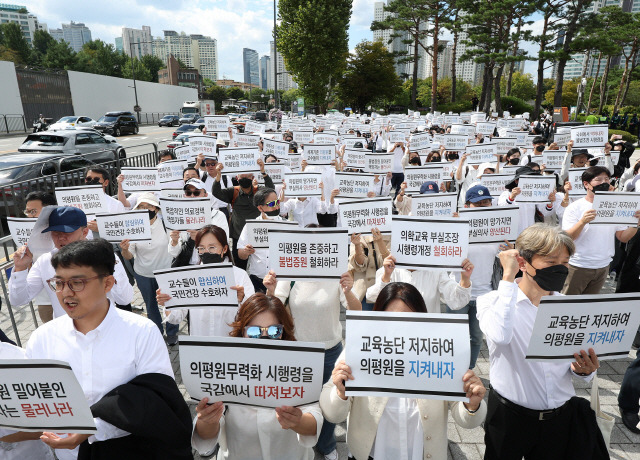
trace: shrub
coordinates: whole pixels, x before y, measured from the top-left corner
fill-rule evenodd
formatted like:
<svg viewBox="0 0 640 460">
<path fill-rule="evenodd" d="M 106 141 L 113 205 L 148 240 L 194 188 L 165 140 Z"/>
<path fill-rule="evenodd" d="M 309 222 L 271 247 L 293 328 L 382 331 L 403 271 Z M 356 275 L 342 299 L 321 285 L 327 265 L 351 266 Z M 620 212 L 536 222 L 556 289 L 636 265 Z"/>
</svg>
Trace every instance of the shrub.
<svg viewBox="0 0 640 460">
<path fill-rule="evenodd" d="M 627 142 L 636 143 L 638 139 L 637 136 L 634 135 L 626 131 L 609 129 L 608 132 L 609 136 L 609 140 L 610 139 L 612 135 L 617 134 L 622 135 L 622 139 Z"/>
<path fill-rule="evenodd" d="M 510 96 L 505 96 L 501 98 L 502 106 L 503 110 L 508 110 L 509 105 L 513 106 L 510 111 L 511 115 L 515 115 L 520 114 L 527 112 L 531 114 L 534 110 L 534 107 L 523 100 L 516 97 Z"/>
</svg>

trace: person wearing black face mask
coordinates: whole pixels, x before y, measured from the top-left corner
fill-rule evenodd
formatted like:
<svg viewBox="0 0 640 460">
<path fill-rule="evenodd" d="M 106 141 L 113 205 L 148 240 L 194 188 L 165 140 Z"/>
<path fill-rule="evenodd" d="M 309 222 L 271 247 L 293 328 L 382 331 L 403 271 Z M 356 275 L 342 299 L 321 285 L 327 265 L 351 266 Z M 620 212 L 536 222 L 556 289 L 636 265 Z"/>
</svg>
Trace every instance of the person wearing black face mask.
<svg viewBox="0 0 640 460">
<path fill-rule="evenodd" d="M 575 201 L 566 208 L 563 218 L 562 227 L 575 240 L 576 250 L 570 261 L 569 268 L 569 275 L 562 292 L 569 295 L 586 294 L 598 294 L 603 286 L 609 271 L 609 266 L 615 253 L 615 237 L 622 243 L 626 243 L 637 233 L 637 224 L 630 227 L 623 225 L 589 225 L 596 218 L 596 212 L 593 208 L 593 203 L 596 193 L 610 191 L 610 172 L 607 168 L 595 166 L 584 171 L 581 178 L 587 194 L 584 198 Z M 635 213 L 635 218 L 640 219 L 640 211 Z"/>
<path fill-rule="evenodd" d="M 140 194 L 134 211 L 144 211 L 148 213 L 151 226 L 151 239 L 147 242 L 138 242 L 125 239 L 120 244 L 122 255 L 127 260 L 133 259 L 134 276 L 146 307 L 147 315 L 158 327 L 161 333 L 165 332 L 164 327 L 156 299 L 156 292 L 158 285 L 154 275 L 154 270 L 166 269 L 171 267 L 172 258 L 167 249 L 167 242 L 169 238 L 163 222 L 158 216 L 160 206 L 158 198 L 151 191 Z M 166 324 L 167 342 L 171 344 L 177 341 L 178 327 L 174 325 Z"/>
<path fill-rule="evenodd" d="M 492 388 L 489 395 L 485 428 L 486 460 L 526 458 L 532 460 L 559 460 L 567 458 L 565 454 L 574 448 L 571 443 L 573 407 L 568 401 L 575 396 L 572 376 L 589 382 L 599 366 L 598 358 L 592 347 L 574 354 L 575 362 L 535 362 L 526 360 L 526 345 L 529 341 L 541 298 L 548 295 L 556 296 L 568 271 L 567 264 L 576 247 L 572 238 L 557 227 L 544 224 L 534 224 L 523 231 L 516 240 L 515 249 L 502 251 L 499 256 L 504 273 L 497 290 L 477 298 L 477 317 L 488 344 L 491 364 L 490 368 Z M 519 270 L 524 275 L 516 281 Z M 590 422 L 595 426 L 595 416 Z M 588 448 L 596 449 L 595 443 Z"/>
</svg>

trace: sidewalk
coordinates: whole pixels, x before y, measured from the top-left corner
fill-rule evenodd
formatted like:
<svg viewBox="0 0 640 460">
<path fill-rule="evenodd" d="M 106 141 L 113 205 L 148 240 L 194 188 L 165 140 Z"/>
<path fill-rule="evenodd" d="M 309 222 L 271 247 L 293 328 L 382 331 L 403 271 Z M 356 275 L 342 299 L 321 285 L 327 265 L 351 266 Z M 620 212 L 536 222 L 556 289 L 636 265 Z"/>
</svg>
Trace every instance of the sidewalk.
<svg viewBox="0 0 640 460">
<path fill-rule="evenodd" d="M 611 459 L 640 460 L 640 436 L 630 432 L 622 425 L 617 406 L 617 397 L 625 370 L 635 356 L 635 351 L 631 351 L 629 358 L 602 362 L 599 371 L 600 398 L 603 411 L 615 417 L 616 422 L 611 439 Z M 449 445 L 448 460 L 482 460 L 484 453 L 484 431 L 482 427 L 471 430 L 465 430 L 457 426 L 449 415 L 448 431 Z M 34 328 L 30 308 L 26 306 L 14 311 L 19 332 L 24 346 Z M 483 345 L 475 370 L 487 388 L 489 383 L 489 364 L 487 346 Z M 195 405 L 190 401 L 180 376 L 178 346 L 170 347 L 170 356 L 179 387 L 193 412 Z M 347 460 L 346 425 L 342 423 L 335 428 L 338 441 L 339 460 Z M 0 312 L 0 328 L 13 340 L 14 336 L 5 304 Z M 577 396 L 589 398 L 590 385 L 574 379 Z M 603 292 L 609 293 L 614 291 L 614 283 L 608 279 Z M 137 290 L 133 305 L 144 306 L 141 296 Z M 186 334 L 186 326 L 184 322 L 179 334 Z M 204 458 L 194 453 L 194 460 Z M 321 460 L 324 458 L 317 454 L 314 460 Z M 344 325 L 344 311 L 341 317 Z M 145 314 L 139 310 L 134 310 L 138 313 Z"/>
</svg>

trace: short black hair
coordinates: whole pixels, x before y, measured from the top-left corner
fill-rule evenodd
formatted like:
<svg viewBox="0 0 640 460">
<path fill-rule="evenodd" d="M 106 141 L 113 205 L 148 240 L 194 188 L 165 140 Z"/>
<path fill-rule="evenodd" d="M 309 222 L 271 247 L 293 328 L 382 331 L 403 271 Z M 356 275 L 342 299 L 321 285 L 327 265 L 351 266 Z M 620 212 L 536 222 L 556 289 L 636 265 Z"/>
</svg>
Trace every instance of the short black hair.
<svg viewBox="0 0 640 460">
<path fill-rule="evenodd" d="M 403 282 L 392 282 L 384 287 L 379 293 L 374 305 L 374 311 L 385 311 L 388 304 L 392 301 L 398 299 L 403 301 L 413 312 L 420 313 L 428 313 L 423 297 L 415 286 L 411 284 Z"/>
<path fill-rule="evenodd" d="M 265 204 L 268 197 L 271 193 L 276 193 L 275 189 L 265 187 L 261 187 L 255 192 L 254 199 L 254 206 L 260 206 Z"/>
<path fill-rule="evenodd" d="M 278 159 L 274 154 L 268 154 L 264 156 L 264 160 L 266 163 L 266 160 L 270 157 L 274 158 L 276 161 L 277 163 Z"/>
<path fill-rule="evenodd" d="M 506 154 L 506 158 L 510 158 L 512 156 L 517 153 L 519 154 L 521 153 L 519 148 L 516 147 L 509 150 Z"/>
<path fill-rule="evenodd" d="M 190 170 L 192 170 L 198 173 L 198 178 L 200 177 L 199 174 L 198 170 L 195 167 L 189 166 L 185 168 L 184 168 L 182 172 L 183 178 L 184 178 L 185 171 L 186 172 Z"/>
<path fill-rule="evenodd" d="M 610 179 L 611 173 L 608 168 L 600 166 L 592 166 L 583 172 L 581 178 L 582 182 L 590 183 L 593 179 L 603 173 L 605 173 Z"/>
<path fill-rule="evenodd" d="M 174 152 L 167 150 L 162 150 L 164 151 L 160 151 L 158 154 L 157 160 L 159 161 L 164 157 L 168 156 L 173 160 L 177 159 L 176 158 L 176 156 Z"/>
<path fill-rule="evenodd" d="M 109 180 L 110 178 L 109 172 L 104 168 L 100 167 L 90 167 L 87 172 L 91 172 L 102 175 L 103 180 Z"/>
<path fill-rule="evenodd" d="M 25 203 L 31 201 L 37 201 L 35 200 L 41 201 L 43 206 L 53 205 L 57 205 L 56 197 L 51 194 L 41 191 L 32 191 L 27 195 L 25 199 Z"/>
<path fill-rule="evenodd" d="M 537 136 L 533 138 L 532 143 L 533 144 L 537 144 L 541 143 L 546 144 L 547 140 L 542 136 Z"/>
<path fill-rule="evenodd" d="M 82 240 L 73 242 L 65 246 L 51 258 L 51 263 L 55 270 L 59 267 L 66 268 L 73 266 L 91 267 L 97 274 L 104 275 L 113 275 L 115 263 L 115 254 L 112 244 L 101 238 L 97 238 L 92 240 Z"/>
</svg>

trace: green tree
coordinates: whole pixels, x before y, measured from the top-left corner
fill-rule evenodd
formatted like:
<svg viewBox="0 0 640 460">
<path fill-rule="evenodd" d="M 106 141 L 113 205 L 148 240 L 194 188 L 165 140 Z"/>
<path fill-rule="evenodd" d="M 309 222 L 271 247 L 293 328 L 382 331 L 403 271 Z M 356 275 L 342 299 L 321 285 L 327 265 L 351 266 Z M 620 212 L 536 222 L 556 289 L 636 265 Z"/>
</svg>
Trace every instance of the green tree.
<svg viewBox="0 0 640 460">
<path fill-rule="evenodd" d="M 556 88 L 552 88 L 546 92 L 544 102 L 546 106 L 561 107 L 570 107 L 576 105 L 578 97 L 578 86 L 580 82 L 579 77 L 574 79 L 565 81 L 563 89 L 562 98 L 560 102 L 561 105 L 556 105 Z"/>
<path fill-rule="evenodd" d="M 618 24 L 616 28 L 625 39 L 622 49 L 622 54 L 624 58 L 624 71 L 621 78 L 621 82 L 614 105 L 614 113 L 623 104 L 626 92 L 628 89 L 630 80 L 630 75 L 634 67 L 638 65 L 638 60 L 637 58 L 640 47 L 640 13 L 624 13 L 628 16 L 628 20 Z"/>
<path fill-rule="evenodd" d="M 302 96 L 302 92 L 298 89 L 290 89 L 281 93 L 280 94 L 280 100 L 284 103 L 290 105 L 292 102 L 297 100 L 297 98 Z"/>
<path fill-rule="evenodd" d="M 267 94 L 267 93 L 264 89 L 260 88 L 254 88 L 250 90 L 248 99 L 252 101 L 263 102 L 267 99 L 262 97 L 262 96 Z"/>
<path fill-rule="evenodd" d="M 529 101 L 534 99 L 536 95 L 536 86 L 533 81 L 531 74 L 523 74 L 519 72 L 514 72 L 512 76 L 511 91 L 509 95 L 521 99 L 525 101 Z M 501 89 L 506 92 L 507 82 L 504 77 L 501 81 Z"/>
<path fill-rule="evenodd" d="M 67 42 L 63 41 L 57 41 L 49 47 L 42 61 L 42 65 L 47 68 L 54 69 L 74 70 L 77 62 L 76 54 Z"/>
<path fill-rule="evenodd" d="M 369 104 L 380 106 L 393 99 L 399 91 L 401 86 L 400 78 L 396 75 L 394 65 L 394 57 L 381 41 L 363 41 L 355 46 L 355 53 L 349 56 L 345 73 L 339 81 L 336 91 L 338 98 L 344 103 L 356 108 L 363 114 Z"/>
<path fill-rule="evenodd" d="M 151 76 L 153 82 L 158 82 L 158 71 L 165 67 L 165 63 L 161 59 L 156 56 L 150 55 L 143 55 L 140 60 L 142 64 L 149 72 Z"/>
<path fill-rule="evenodd" d="M 179 57 L 174 56 L 178 63 L 180 69 L 184 69 L 189 68 Z"/>
<path fill-rule="evenodd" d="M 206 87 L 210 87 L 215 85 L 216 83 L 212 80 L 208 78 L 203 78 L 203 85 Z M 161 68 L 162 68 L 161 66 L 158 70 Z"/>
<path fill-rule="evenodd" d="M 135 72 L 135 79 L 141 81 L 153 81 L 152 76 L 149 70 L 144 66 L 140 60 L 134 57 L 133 60 L 133 69 Z M 132 64 L 132 58 L 127 58 L 124 63 L 122 71 L 122 77 L 128 79 L 133 79 Z"/>
<path fill-rule="evenodd" d="M 42 65 L 42 61 L 48 50 L 55 42 L 55 39 L 47 32 L 43 30 L 37 30 L 34 32 L 33 47 L 31 52 L 31 56 L 30 60 L 32 64 L 37 65 Z"/>
<path fill-rule="evenodd" d="M 24 64 L 28 63 L 31 52 L 29 45 L 26 40 L 19 24 L 11 22 L 2 24 L 0 27 L 2 27 L 3 43 L 5 47 L 15 52 L 20 61 L 19 63 Z"/>
<path fill-rule="evenodd" d="M 241 89 L 236 87 L 230 87 L 232 88 L 227 88 L 227 97 L 231 99 L 241 100 L 246 99 L 247 99 L 247 93 Z"/>
<path fill-rule="evenodd" d="M 205 92 L 207 99 L 213 100 L 216 108 L 222 108 L 222 101 L 227 98 L 227 94 L 226 89 L 215 84 L 211 85 Z"/>
<path fill-rule="evenodd" d="M 81 50 L 77 55 L 77 65 L 76 70 L 95 74 L 119 77 L 123 76 L 123 67 L 128 58 L 125 55 L 116 51 L 114 45 L 105 43 L 101 40 L 94 40 L 84 44 Z"/>
<path fill-rule="evenodd" d="M 305 97 L 313 104 L 319 106 L 321 111 L 325 114 L 331 90 L 343 72 L 348 54 L 348 31 L 351 12 L 352 0 L 279 0 L 279 15 L 281 22 L 277 29 L 277 47 L 283 56 L 286 68 L 290 71 Z"/>
</svg>

